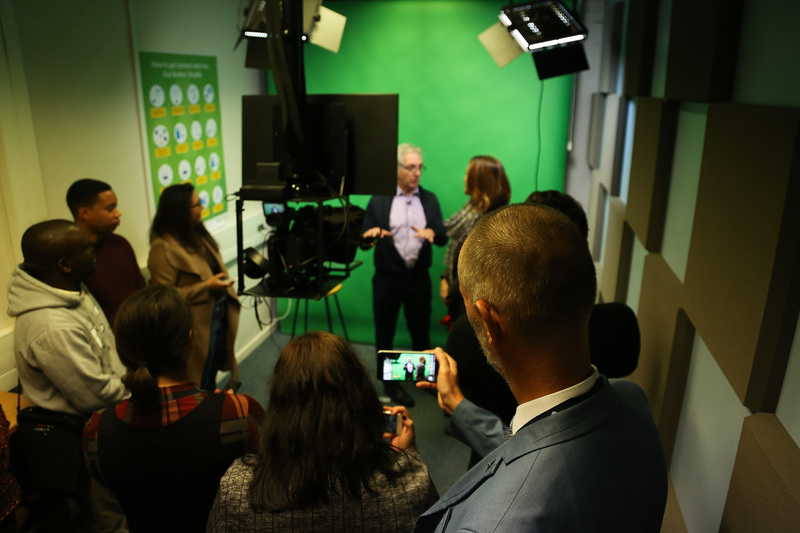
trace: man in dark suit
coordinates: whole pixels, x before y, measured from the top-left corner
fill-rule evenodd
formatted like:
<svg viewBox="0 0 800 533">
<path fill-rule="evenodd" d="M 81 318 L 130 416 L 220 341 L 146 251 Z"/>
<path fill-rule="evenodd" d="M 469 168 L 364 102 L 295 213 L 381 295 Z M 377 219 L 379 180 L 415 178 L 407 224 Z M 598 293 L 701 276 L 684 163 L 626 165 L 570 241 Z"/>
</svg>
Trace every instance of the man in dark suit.
<svg viewBox="0 0 800 533">
<path fill-rule="evenodd" d="M 405 372 L 405 381 L 414 381 L 415 366 L 413 362 L 411 357 L 409 357 L 407 362 L 404 366 Z"/>
<path fill-rule="evenodd" d="M 398 181 L 395 196 L 374 196 L 369 201 L 362 226 L 364 240 L 375 240 L 375 275 L 373 279 L 373 303 L 376 350 L 392 349 L 400 309 L 402 306 L 412 341 L 412 349 L 418 351 L 430 349 L 430 324 L 432 291 L 429 273 L 433 244 L 443 246 L 448 241 L 438 200 L 434 194 L 418 185 L 424 168 L 421 148 L 408 143 L 398 145 Z M 398 384 L 386 383 L 385 390 L 392 400 L 408 407 L 414 406 L 414 400 Z"/>
<path fill-rule="evenodd" d="M 551 208 L 529 205 L 512 205 L 484 217 L 467 237 L 458 262 L 459 281 L 468 316 L 489 363 L 506 379 L 519 405 L 512 421 L 512 436 L 480 461 L 418 520 L 415 531 L 570 531 L 593 532 L 618 531 L 660 531 L 667 495 L 667 477 L 663 449 L 643 391 L 635 383 L 624 381 L 609 382 L 590 362 L 588 324 L 597 289 L 594 265 L 586 242 L 574 224 L 563 214 Z M 439 394 L 440 405 L 457 416 L 471 402 L 453 400 L 443 381 Z M 450 372 L 454 361 L 437 347 L 441 380 Z M 473 422 L 480 424 L 480 412 L 472 412 Z"/>
<path fill-rule="evenodd" d="M 447 376 L 452 376 L 453 382 L 449 390 L 458 389 L 468 401 L 459 411 L 457 416 L 451 416 L 451 434 L 469 445 L 473 450 L 469 464 L 470 468 L 489 452 L 501 444 L 518 404 L 504 379 L 488 363 L 466 313 L 453 323 L 447 338 L 446 353 L 457 362 L 457 372 L 440 373 L 437 384 L 422 383 L 418 388 L 448 387 Z M 606 302 L 594 304 L 589 323 L 589 347 L 591 362 L 597 367 L 599 372 L 609 378 L 618 378 L 630 375 L 637 367 L 640 348 L 640 334 L 637 318 L 633 310 L 622 302 Z M 583 239 L 588 240 L 588 224 L 586 214 L 579 202 L 569 195 L 555 190 L 532 192 L 524 203 L 551 207 L 563 213 L 575 223 Z M 482 417 L 479 425 L 463 427 L 465 423 L 475 424 L 478 411 L 466 407 L 471 403 L 478 409 L 490 411 Z M 492 414 L 500 418 L 492 420 Z M 457 394 L 451 394 L 455 401 Z"/>
</svg>

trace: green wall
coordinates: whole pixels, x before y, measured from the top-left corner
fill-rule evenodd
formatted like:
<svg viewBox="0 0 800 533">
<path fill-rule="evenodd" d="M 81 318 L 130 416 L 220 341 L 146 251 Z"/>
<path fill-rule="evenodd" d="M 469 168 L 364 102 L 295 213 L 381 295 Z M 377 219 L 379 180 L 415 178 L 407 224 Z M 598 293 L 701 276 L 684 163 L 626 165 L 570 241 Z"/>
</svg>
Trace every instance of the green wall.
<svg viewBox="0 0 800 533">
<path fill-rule="evenodd" d="M 539 81 L 531 58 L 527 53 L 500 70 L 476 37 L 496 21 L 501 2 L 453 0 L 371 1 L 326 2 L 326 6 L 348 18 L 338 55 L 309 44 L 305 51 L 307 93 L 399 93 L 399 141 L 423 146 L 426 170 L 421 185 L 437 194 L 445 218 L 464 205 L 463 179 L 467 163 L 475 154 L 493 155 L 503 162 L 512 186 L 512 202 L 520 202 L 537 187 L 537 157 L 542 153 L 537 188 L 563 190 L 572 75 Z M 364 262 L 344 284 L 339 296 L 351 342 L 374 343 L 370 281 L 374 272 L 371 252 L 359 251 L 356 259 Z M 444 247 L 435 249 L 431 276 L 435 284 L 431 332 L 432 343 L 444 346 L 447 329 L 437 323 L 447 311 L 438 296 L 438 280 L 443 268 Z M 324 302 L 309 302 L 309 329 L 327 329 Z M 412 345 L 401 315 L 395 340 L 396 348 Z M 369 196 L 351 196 L 352 203 L 366 208 Z M 335 332 L 342 334 L 334 304 L 330 301 Z M 302 331 L 304 305 L 301 301 L 298 329 Z M 286 300 L 278 301 L 281 313 L 287 308 Z M 290 332 L 291 320 L 286 320 L 282 331 Z M 541 126 L 537 119 L 541 94 Z M 539 149 L 539 126 L 543 135 Z"/>
</svg>

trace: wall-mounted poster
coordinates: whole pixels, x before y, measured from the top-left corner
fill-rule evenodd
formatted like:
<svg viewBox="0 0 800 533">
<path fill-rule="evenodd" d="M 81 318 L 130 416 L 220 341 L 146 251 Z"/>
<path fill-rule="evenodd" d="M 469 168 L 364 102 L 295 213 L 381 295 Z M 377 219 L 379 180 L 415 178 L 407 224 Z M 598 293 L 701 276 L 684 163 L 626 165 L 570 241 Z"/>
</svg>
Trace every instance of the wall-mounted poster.
<svg viewBox="0 0 800 533">
<path fill-rule="evenodd" d="M 227 194 L 221 134 L 221 115 L 216 57 L 145 52 L 140 52 L 140 65 L 142 89 L 153 191 L 156 205 L 163 189 L 171 185 L 189 182 L 193 183 L 203 205 L 203 219 L 207 220 L 225 212 L 227 208 L 225 200 Z"/>
</svg>

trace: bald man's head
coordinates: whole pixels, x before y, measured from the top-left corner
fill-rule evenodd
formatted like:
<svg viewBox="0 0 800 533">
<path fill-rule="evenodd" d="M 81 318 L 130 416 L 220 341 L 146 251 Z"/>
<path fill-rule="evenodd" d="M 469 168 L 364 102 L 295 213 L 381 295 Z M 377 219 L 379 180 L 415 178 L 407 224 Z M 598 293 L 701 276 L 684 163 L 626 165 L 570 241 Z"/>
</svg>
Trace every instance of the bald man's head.
<svg viewBox="0 0 800 533">
<path fill-rule="evenodd" d="M 86 236 L 76 224 L 66 220 L 51 220 L 32 225 L 23 235 L 21 245 L 24 259 L 23 266 L 26 272 L 40 280 L 52 285 L 59 286 L 51 281 L 61 278 L 78 284 L 96 270 L 96 264 L 93 249 Z"/>
</svg>

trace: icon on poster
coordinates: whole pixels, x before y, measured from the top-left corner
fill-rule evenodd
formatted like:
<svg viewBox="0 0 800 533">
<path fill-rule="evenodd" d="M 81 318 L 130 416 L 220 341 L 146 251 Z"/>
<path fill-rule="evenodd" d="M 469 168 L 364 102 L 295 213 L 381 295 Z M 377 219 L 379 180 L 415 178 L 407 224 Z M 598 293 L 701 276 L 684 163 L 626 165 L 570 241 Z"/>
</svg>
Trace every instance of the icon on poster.
<svg viewBox="0 0 800 533">
<path fill-rule="evenodd" d="M 183 100 L 183 92 L 180 86 L 174 83 L 170 88 L 170 98 L 173 105 L 177 106 L 181 104 Z"/>
<path fill-rule="evenodd" d="M 212 172 L 217 172 L 220 168 L 220 158 L 218 154 L 216 153 L 212 153 L 209 157 L 209 167 Z"/>
<path fill-rule="evenodd" d="M 189 161 L 184 159 L 185 160 L 181 160 L 178 166 L 178 173 L 180 178 L 183 183 L 191 178 L 192 167 Z"/>
<path fill-rule="evenodd" d="M 217 121 L 212 118 L 207 121 L 205 129 L 207 138 L 212 138 L 216 137 L 217 131 Z"/>
<path fill-rule="evenodd" d="M 162 107 L 164 103 L 165 99 L 165 94 L 163 88 L 159 85 L 153 85 L 149 92 L 149 101 L 153 107 Z"/>
<path fill-rule="evenodd" d="M 214 205 L 219 204 L 223 201 L 223 196 L 224 194 L 222 189 L 219 185 L 215 187 L 214 186 L 213 193 L 213 197 L 212 195 Z"/>
<path fill-rule="evenodd" d="M 181 144 L 186 143 L 188 136 L 187 128 L 184 124 L 179 122 L 175 125 L 174 130 L 174 135 L 176 143 Z"/>
<path fill-rule="evenodd" d="M 204 190 L 205 191 L 202 191 L 198 194 L 199 198 L 204 210 L 208 208 L 210 200 L 208 192 Z"/>
<path fill-rule="evenodd" d="M 203 127 L 199 121 L 196 120 L 191 123 L 191 133 L 193 140 L 197 141 L 201 139 L 203 134 Z"/>
<path fill-rule="evenodd" d="M 202 156 L 198 156 L 195 160 L 194 167 L 195 171 L 195 175 L 199 177 L 204 175 L 206 171 L 206 159 Z"/>
<path fill-rule="evenodd" d="M 189 103 L 193 105 L 198 103 L 199 99 L 199 91 L 198 87 L 194 84 L 190 84 L 187 89 L 187 96 Z"/>
<path fill-rule="evenodd" d="M 173 178 L 173 171 L 172 167 L 168 164 L 164 164 L 159 168 L 158 175 L 158 179 L 161 186 L 165 187 L 169 186 L 172 182 Z"/>
<path fill-rule="evenodd" d="M 153 135 L 153 140 L 156 146 L 160 148 L 164 147 L 169 143 L 170 137 L 169 132 L 166 126 L 159 124 L 154 128 Z"/>
<path fill-rule="evenodd" d="M 210 84 L 205 84 L 203 91 L 204 100 L 208 103 L 213 102 L 215 97 L 215 92 L 214 87 Z"/>
</svg>

